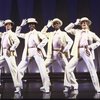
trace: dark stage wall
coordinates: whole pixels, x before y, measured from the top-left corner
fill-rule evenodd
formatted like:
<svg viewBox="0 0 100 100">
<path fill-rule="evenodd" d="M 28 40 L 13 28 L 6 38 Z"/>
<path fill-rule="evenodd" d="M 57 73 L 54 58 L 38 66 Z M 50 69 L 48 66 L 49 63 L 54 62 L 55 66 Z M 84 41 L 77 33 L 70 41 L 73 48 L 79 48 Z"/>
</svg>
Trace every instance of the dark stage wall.
<svg viewBox="0 0 100 100">
<path fill-rule="evenodd" d="M 15 25 L 13 31 L 15 31 L 16 26 L 21 24 L 22 19 L 32 17 L 36 18 L 37 22 L 38 20 L 37 30 L 41 30 L 43 27 L 47 22 L 47 21 L 52 19 L 56 17 L 60 18 L 63 22 L 63 25 L 61 29 L 63 30 L 65 26 L 69 24 L 71 22 L 76 22 L 74 21 L 78 18 L 84 17 L 85 16 L 89 18 L 92 22 L 91 30 L 97 34 L 99 37 L 100 31 L 100 11 L 99 13 L 100 5 L 100 0 L 0 0 L 0 20 L 4 20 L 10 18 L 13 22 L 14 20 Z M 20 62 L 24 45 L 24 40 L 22 39 L 20 39 L 21 42 L 18 48 L 17 47 L 18 56 L 16 59 L 17 61 L 17 65 Z M 100 47 L 98 47 L 95 51 L 96 58 L 95 62 L 97 70 L 98 71 L 100 71 Z M 88 71 L 84 62 L 81 60 L 78 65 L 75 71 L 78 72 L 86 72 Z M 29 65 L 28 72 L 38 72 L 38 69 L 35 62 L 33 60 Z M 60 68 L 56 63 L 56 67 L 54 63 L 54 65 L 51 70 L 53 72 L 63 72 L 62 68 Z M 26 32 L 28 31 L 27 26 L 25 26 L 22 30 L 22 32 Z M 4 64 L 5 68 L 3 70 L 8 73 L 9 71 L 6 65 L 7 64 Z M 4 30 L 4 28 L 0 28 L 0 31 L 3 32 Z M 71 36 L 72 40 L 73 39 L 75 38 Z"/>
</svg>

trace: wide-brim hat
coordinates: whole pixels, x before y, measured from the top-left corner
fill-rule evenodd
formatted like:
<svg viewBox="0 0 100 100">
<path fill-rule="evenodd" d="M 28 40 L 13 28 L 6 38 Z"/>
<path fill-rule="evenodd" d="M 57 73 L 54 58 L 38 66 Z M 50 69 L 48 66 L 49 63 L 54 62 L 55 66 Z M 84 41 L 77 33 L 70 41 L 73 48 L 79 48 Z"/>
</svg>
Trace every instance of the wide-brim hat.
<svg viewBox="0 0 100 100">
<path fill-rule="evenodd" d="M 11 23 L 13 25 L 15 24 L 9 19 L 8 19 L 4 21 L 4 25 L 8 24 L 6 23 Z"/>
<path fill-rule="evenodd" d="M 52 22 L 52 28 L 54 23 L 55 22 L 60 22 L 61 27 L 63 24 L 63 22 L 58 18 L 54 18 Z"/>
<path fill-rule="evenodd" d="M 83 21 L 87 21 L 89 24 L 90 26 L 92 24 L 91 20 L 90 20 L 86 17 L 82 17 L 80 20 L 80 25 Z"/>
<path fill-rule="evenodd" d="M 38 23 L 35 18 L 28 18 L 27 20 L 27 24 L 32 23 L 36 23 L 37 24 Z"/>
</svg>

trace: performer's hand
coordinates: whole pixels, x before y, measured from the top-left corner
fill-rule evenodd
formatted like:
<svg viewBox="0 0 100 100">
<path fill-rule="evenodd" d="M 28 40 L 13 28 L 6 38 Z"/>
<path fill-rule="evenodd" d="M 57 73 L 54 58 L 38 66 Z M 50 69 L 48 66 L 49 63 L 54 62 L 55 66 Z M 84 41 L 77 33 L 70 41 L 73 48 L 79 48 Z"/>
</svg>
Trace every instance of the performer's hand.
<svg viewBox="0 0 100 100">
<path fill-rule="evenodd" d="M 4 21 L 2 20 L 0 20 L 0 27 L 3 27 L 4 25 Z"/>
<path fill-rule="evenodd" d="M 14 56 L 14 51 L 10 51 L 11 53 L 10 52 L 11 56 Z"/>
<path fill-rule="evenodd" d="M 65 53 L 68 51 L 68 48 L 64 47 L 66 48 L 62 47 L 64 49 L 62 49 L 64 54 Z"/>
<path fill-rule="evenodd" d="M 37 48 L 38 53 L 40 54 L 41 53 L 41 49 L 39 48 Z"/>
<path fill-rule="evenodd" d="M 86 52 L 87 56 L 90 56 L 90 54 L 89 50 L 86 49 Z"/>
<path fill-rule="evenodd" d="M 80 24 L 80 19 L 77 19 L 75 23 L 73 24 L 78 25 Z"/>
<path fill-rule="evenodd" d="M 27 20 L 25 19 L 23 19 L 21 25 L 19 26 L 23 26 L 27 24 Z"/>
<path fill-rule="evenodd" d="M 85 46 L 87 56 L 90 56 L 90 48 L 89 50 L 88 46 Z"/>
<path fill-rule="evenodd" d="M 48 20 L 47 26 L 48 28 L 51 27 L 52 23 L 52 20 Z"/>
<path fill-rule="evenodd" d="M 9 58 L 11 55 L 10 49 L 9 51 L 8 49 L 6 53 Z"/>
<path fill-rule="evenodd" d="M 21 29 L 21 27 L 19 26 L 17 26 L 15 31 L 16 35 L 18 33 L 20 33 Z"/>
</svg>

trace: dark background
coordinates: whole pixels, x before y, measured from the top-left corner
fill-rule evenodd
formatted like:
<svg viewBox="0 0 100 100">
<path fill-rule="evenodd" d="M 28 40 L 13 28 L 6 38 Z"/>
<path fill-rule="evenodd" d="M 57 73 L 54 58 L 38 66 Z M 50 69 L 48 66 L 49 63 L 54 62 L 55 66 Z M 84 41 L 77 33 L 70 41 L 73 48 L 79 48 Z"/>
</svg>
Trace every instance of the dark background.
<svg viewBox="0 0 100 100">
<path fill-rule="evenodd" d="M 36 28 L 40 31 L 43 27 L 45 24 L 46 26 L 47 21 L 52 19 L 56 17 L 61 19 L 63 21 L 63 25 L 61 29 L 64 30 L 65 26 L 69 24 L 71 22 L 75 22 L 77 18 L 80 18 L 85 16 L 89 18 L 92 22 L 91 29 L 91 31 L 95 32 L 99 37 L 100 31 L 100 0 L 0 0 L 0 20 L 3 20 L 10 19 L 15 23 L 14 26 L 13 31 L 15 31 L 16 26 L 21 24 L 22 19 L 32 17 L 36 18 L 36 19 L 38 22 L 38 24 Z M 24 40 L 22 39 L 20 39 L 21 42 L 18 48 L 17 49 L 18 57 L 16 58 L 17 62 L 17 66 L 18 65 L 21 59 L 22 53 L 24 46 Z M 100 47 L 98 47 L 95 51 L 95 55 L 96 57 L 95 62 L 96 68 L 99 73 L 100 69 L 100 52 Z M 78 72 L 88 72 L 88 71 L 84 62 L 85 61 L 80 60 L 80 61 L 75 71 Z M 36 61 L 32 61 L 29 65 L 27 70 L 29 73 L 33 72 L 37 73 L 38 72 L 38 68 L 35 62 Z M 51 70 L 53 72 L 63 72 L 62 68 L 59 67 L 56 63 L 55 63 Z M 8 67 L 4 65 L 4 72 L 7 73 L 9 72 Z M 27 32 L 28 30 L 27 26 L 25 26 L 22 30 L 22 32 Z M 4 30 L 4 28 L 0 28 L 0 31 L 3 32 Z M 71 36 L 72 39 L 75 39 L 73 38 L 75 37 Z M 54 65 L 56 64 L 56 66 Z"/>
</svg>

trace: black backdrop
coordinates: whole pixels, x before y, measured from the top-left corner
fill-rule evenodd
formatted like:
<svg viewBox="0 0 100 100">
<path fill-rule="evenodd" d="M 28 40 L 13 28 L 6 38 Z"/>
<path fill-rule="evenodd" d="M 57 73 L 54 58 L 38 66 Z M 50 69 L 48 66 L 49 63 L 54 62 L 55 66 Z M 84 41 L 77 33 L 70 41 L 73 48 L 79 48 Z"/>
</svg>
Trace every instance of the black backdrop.
<svg viewBox="0 0 100 100">
<path fill-rule="evenodd" d="M 100 6 L 100 0 L 0 0 L 0 20 L 4 20 L 9 18 L 10 19 L 15 23 L 14 29 L 13 30 L 15 31 L 16 26 L 20 24 L 22 20 L 22 19 L 32 17 L 36 18 L 37 22 L 38 20 L 37 30 L 41 30 L 43 27 L 47 22 L 47 21 L 56 17 L 60 18 L 63 22 L 63 25 L 61 29 L 63 30 L 65 26 L 69 24 L 71 22 L 75 22 L 76 19 L 85 16 L 89 18 L 92 22 L 91 29 L 93 31 L 99 36 L 100 32 L 100 10 L 99 12 Z M 24 45 L 24 40 L 22 39 L 20 39 L 21 42 L 18 48 L 17 47 L 18 57 L 16 58 L 17 62 L 17 66 L 18 65 L 21 59 L 23 49 Z M 98 47 L 95 51 L 96 58 L 95 62 L 97 70 L 98 71 L 100 71 L 100 56 L 99 58 L 100 52 L 99 53 L 100 47 Z M 76 69 L 76 72 L 87 72 L 87 69 L 85 64 L 84 61 L 80 61 Z M 38 72 L 38 67 L 37 69 L 36 64 L 33 60 L 29 65 L 28 68 L 28 72 Z M 53 68 L 51 70 L 54 72 L 62 72 L 63 70 L 59 66 L 54 64 L 55 67 L 51 67 Z M 22 32 L 26 32 L 28 31 L 27 27 L 24 27 L 22 30 Z M 6 65 L 4 71 L 6 72 L 10 72 L 9 71 Z M 4 28 L 0 28 L 0 31 L 4 31 Z"/>
</svg>

